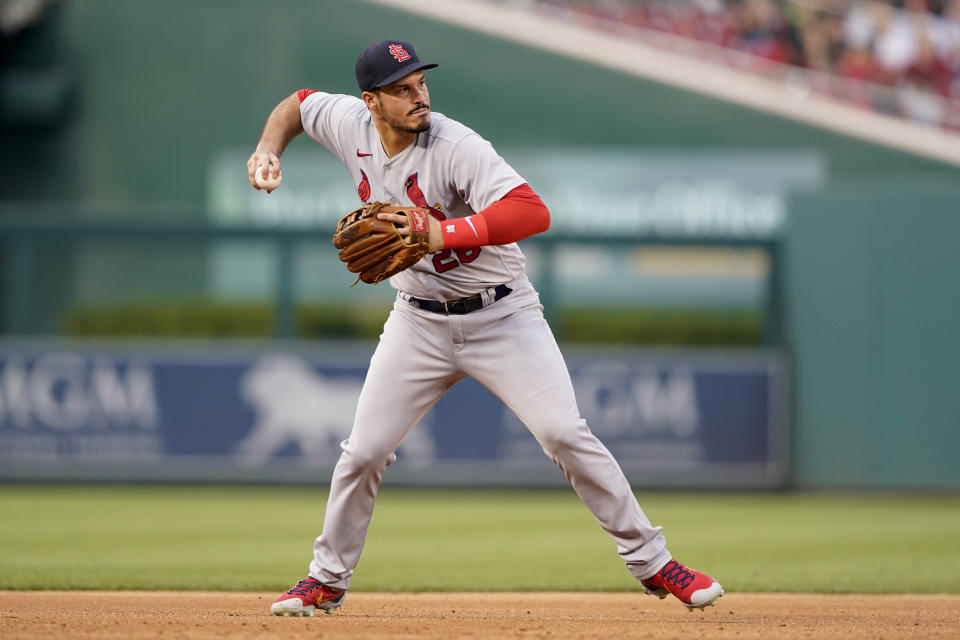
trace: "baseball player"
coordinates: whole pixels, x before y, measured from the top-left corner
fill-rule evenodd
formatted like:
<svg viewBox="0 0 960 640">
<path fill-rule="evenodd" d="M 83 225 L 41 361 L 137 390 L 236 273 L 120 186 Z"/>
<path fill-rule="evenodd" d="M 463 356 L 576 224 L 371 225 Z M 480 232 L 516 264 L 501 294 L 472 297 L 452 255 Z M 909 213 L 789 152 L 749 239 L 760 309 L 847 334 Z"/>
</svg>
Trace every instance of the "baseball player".
<svg viewBox="0 0 960 640">
<path fill-rule="evenodd" d="M 270 606 L 274 615 L 311 615 L 318 609 L 330 614 L 342 604 L 363 547 L 381 478 L 405 436 L 454 383 L 469 375 L 494 392 L 524 422 L 547 454 L 564 472 L 574 490 L 614 541 L 627 567 L 646 593 L 664 598 L 671 593 L 690 609 L 712 605 L 724 593 L 720 584 L 707 575 L 686 567 L 670 557 L 662 532 L 646 518 L 618 464 L 580 416 L 566 365 L 543 315 L 538 295 L 525 274 L 523 254 L 515 242 L 549 228 L 549 211 L 538 196 L 485 139 L 462 124 L 432 111 L 423 71 L 438 65 L 422 62 L 409 42 L 389 39 L 372 44 L 359 55 L 355 69 L 360 98 L 303 89 L 282 100 L 268 116 L 261 138 L 247 163 L 250 185 L 280 175 L 280 155 L 292 139 L 303 131 L 333 153 L 346 167 L 361 199 L 429 210 L 429 255 L 389 280 L 398 293 L 369 366 L 351 431 L 333 473 L 322 533 L 316 540 L 309 574 Z M 397 224 L 402 235 L 410 232 L 406 216 L 380 212 L 377 217 Z"/>
</svg>

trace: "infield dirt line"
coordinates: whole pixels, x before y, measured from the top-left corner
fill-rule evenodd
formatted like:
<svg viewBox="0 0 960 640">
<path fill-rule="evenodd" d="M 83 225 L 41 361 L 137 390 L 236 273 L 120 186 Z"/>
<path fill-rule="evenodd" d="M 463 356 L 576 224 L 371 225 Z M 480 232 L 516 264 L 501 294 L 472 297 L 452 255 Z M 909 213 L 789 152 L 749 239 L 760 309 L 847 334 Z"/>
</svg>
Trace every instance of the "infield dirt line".
<svg viewBox="0 0 960 640">
<path fill-rule="evenodd" d="M 960 595 L 898 595 L 728 594 L 706 612 L 688 612 L 674 599 L 661 600 L 635 593 L 349 593 L 343 608 L 334 614 L 305 618 L 284 618 L 269 616 L 268 609 L 276 593 L 184 592 L 0 591 L 0 636 L 6 639 L 71 638 L 284 638 L 347 638 L 351 640 L 401 638 L 520 638 L 609 639 L 632 638 L 831 638 L 960 638 Z"/>
</svg>

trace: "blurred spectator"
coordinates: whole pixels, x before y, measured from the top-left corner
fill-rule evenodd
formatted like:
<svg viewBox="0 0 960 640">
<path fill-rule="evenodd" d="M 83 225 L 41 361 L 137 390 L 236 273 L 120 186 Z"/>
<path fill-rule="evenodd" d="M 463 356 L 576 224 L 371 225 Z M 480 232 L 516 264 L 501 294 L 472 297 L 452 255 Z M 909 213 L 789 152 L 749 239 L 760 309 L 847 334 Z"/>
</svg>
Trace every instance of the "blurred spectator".
<svg viewBox="0 0 960 640">
<path fill-rule="evenodd" d="M 808 10 L 803 13 L 805 17 L 801 27 L 801 31 L 804 44 L 805 54 L 804 59 L 800 61 L 802 65 L 815 70 L 828 72 L 836 70 L 844 56 L 846 48 L 842 15 L 823 10 Z"/>
<path fill-rule="evenodd" d="M 945 64 L 935 53 L 926 31 L 918 23 L 915 40 L 915 51 L 912 60 L 900 78 L 898 94 L 901 110 L 906 117 L 931 124 L 939 124 L 943 118 L 943 101 L 935 97 L 938 93 L 946 96 L 949 90 L 952 74 Z"/>
<path fill-rule="evenodd" d="M 774 62 L 798 64 L 800 52 L 795 49 L 796 42 L 791 33 L 791 26 L 777 9 L 772 0 L 746 0 L 733 7 L 735 36 L 730 44 L 745 52 Z"/>
</svg>

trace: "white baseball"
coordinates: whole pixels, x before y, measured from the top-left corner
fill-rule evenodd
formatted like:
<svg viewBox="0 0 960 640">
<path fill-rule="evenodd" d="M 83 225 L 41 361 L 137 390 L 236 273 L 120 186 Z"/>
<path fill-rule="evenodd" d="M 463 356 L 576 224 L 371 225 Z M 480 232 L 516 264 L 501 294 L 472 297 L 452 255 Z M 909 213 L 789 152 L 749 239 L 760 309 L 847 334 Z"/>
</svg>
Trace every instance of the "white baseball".
<svg viewBox="0 0 960 640">
<path fill-rule="evenodd" d="M 269 171 L 268 171 L 266 179 L 262 175 L 263 165 L 257 167 L 255 174 L 255 180 L 257 185 L 263 189 L 272 190 L 277 188 L 280 184 L 282 180 L 282 172 L 279 173 L 275 179 Z"/>
</svg>

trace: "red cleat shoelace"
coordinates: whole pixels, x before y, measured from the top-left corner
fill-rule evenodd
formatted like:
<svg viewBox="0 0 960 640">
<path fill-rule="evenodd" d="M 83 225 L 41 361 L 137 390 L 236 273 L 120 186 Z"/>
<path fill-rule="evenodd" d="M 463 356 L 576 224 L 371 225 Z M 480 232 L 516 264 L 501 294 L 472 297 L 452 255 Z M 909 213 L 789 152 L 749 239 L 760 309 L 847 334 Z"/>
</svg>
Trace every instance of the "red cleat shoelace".
<svg viewBox="0 0 960 640">
<path fill-rule="evenodd" d="M 717 599 L 723 595 L 724 591 L 721 585 L 708 575 L 689 568 L 674 560 L 670 560 L 657 574 L 640 582 L 645 592 L 663 599 L 668 595 L 672 594 L 691 610 L 697 608 L 702 610 L 707 606 L 715 605 Z"/>
</svg>

